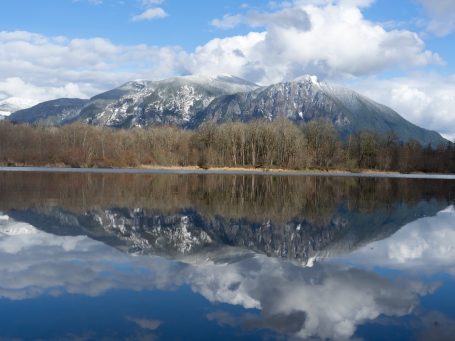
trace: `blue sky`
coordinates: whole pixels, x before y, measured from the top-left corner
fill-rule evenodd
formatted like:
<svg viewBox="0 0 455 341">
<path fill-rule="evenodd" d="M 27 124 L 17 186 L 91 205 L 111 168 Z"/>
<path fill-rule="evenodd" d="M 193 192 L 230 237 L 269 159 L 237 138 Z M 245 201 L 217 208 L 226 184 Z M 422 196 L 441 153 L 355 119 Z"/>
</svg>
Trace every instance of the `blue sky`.
<svg viewBox="0 0 455 341">
<path fill-rule="evenodd" d="M 388 105 L 413 122 L 439 131 L 449 137 L 455 137 L 455 51 L 455 0 L 289 0 L 285 1 L 235 0 L 39 0 L 3 0 L 0 4 L 0 112 L 58 97 L 88 97 L 136 78 L 155 79 L 190 73 L 229 73 L 263 84 L 289 80 L 305 74 L 313 74 L 324 80 L 348 85 L 380 102 Z"/>
<path fill-rule="evenodd" d="M 132 22 L 131 18 L 140 13 L 148 6 L 143 6 L 142 1 L 128 0 L 121 1 L 115 0 L 105 0 L 101 3 L 84 0 L 75 1 L 69 0 L 42 0 L 38 1 L 28 0 L 8 0 L 1 3 L 2 10 L 0 14 L 1 29 L 10 31 L 23 30 L 40 33 L 50 36 L 62 35 L 81 38 L 103 37 L 120 44 L 178 45 L 190 50 L 214 38 L 247 32 L 248 28 L 244 27 L 230 32 L 221 32 L 213 28 L 209 23 L 215 18 L 220 17 L 229 12 L 234 13 L 238 12 L 246 2 L 242 0 L 205 0 L 199 1 L 177 0 L 169 0 L 156 6 L 164 9 L 169 15 L 163 20 L 151 20 L 139 22 Z M 248 1 L 248 7 L 260 9 L 268 9 L 267 1 Z"/>
<path fill-rule="evenodd" d="M 144 6 L 142 0 L 104 0 L 100 2 L 87 0 L 4 0 L 1 5 L 0 20 L 0 30 L 11 31 L 23 30 L 50 36 L 65 36 L 73 38 L 83 38 L 104 37 L 117 44 L 179 45 L 189 51 L 215 38 L 221 38 L 239 34 L 245 34 L 251 30 L 247 25 L 241 25 L 230 30 L 219 30 L 211 25 L 212 20 L 227 14 L 243 13 L 252 10 L 267 11 L 274 7 L 269 1 L 259 0 L 199 0 L 195 1 L 181 0 L 168 0 L 151 7 L 162 7 L 168 15 L 166 18 L 132 23 L 132 18 L 150 6 Z M 378 23 L 396 23 L 398 27 L 418 32 L 422 30 L 423 23 L 418 24 L 417 20 L 425 20 L 427 14 L 422 6 L 418 5 L 417 0 L 377 0 L 364 11 L 365 18 Z M 452 35 L 440 37 L 434 36 L 425 37 L 426 44 L 445 58 L 455 57 L 455 40 Z M 441 71 L 455 70 L 455 65 L 450 64 Z"/>
</svg>

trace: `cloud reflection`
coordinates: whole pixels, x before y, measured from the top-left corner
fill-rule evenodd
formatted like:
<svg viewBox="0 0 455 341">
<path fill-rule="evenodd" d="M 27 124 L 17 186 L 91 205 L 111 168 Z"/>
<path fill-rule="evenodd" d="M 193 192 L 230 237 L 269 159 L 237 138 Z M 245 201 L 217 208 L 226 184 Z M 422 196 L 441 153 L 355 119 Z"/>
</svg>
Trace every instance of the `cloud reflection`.
<svg viewBox="0 0 455 341">
<path fill-rule="evenodd" d="M 208 318 L 221 324 L 237 326 L 250 330 L 267 328 L 300 338 L 314 337 L 340 339 L 347 339 L 353 336 L 358 325 L 382 315 L 391 316 L 403 316 L 412 312 L 419 302 L 419 297 L 434 290 L 433 286 L 411 281 L 392 281 L 370 271 L 335 264 L 317 263 L 311 268 L 304 268 L 290 262 L 253 253 L 231 257 L 212 258 L 197 264 L 182 263 L 151 256 L 130 256 L 86 237 L 62 237 L 43 232 L 30 225 L 3 218 L 0 223 L 0 297 L 12 300 L 28 299 L 44 295 L 82 294 L 89 296 L 101 295 L 111 289 L 145 290 L 150 289 L 170 290 L 184 284 L 190 285 L 194 292 L 198 293 L 211 302 L 223 303 L 261 310 L 259 315 L 249 314 L 235 317 L 226 312 L 210 313 Z M 428 233 L 422 236 L 430 242 L 446 238 L 448 234 L 440 235 L 440 230 L 426 231 L 423 227 L 417 231 Z M 159 323 L 137 319 L 133 321 L 144 328 L 159 327 Z M 453 211 L 440 213 L 435 219 L 447 220 L 447 214 L 453 217 Z M 407 235 L 399 236 L 395 241 L 404 243 Z M 422 257 L 433 254 L 424 251 Z"/>
<path fill-rule="evenodd" d="M 351 263 L 369 267 L 378 266 L 415 272 L 421 272 L 431 274 L 438 272 L 448 272 L 455 275 L 455 206 L 451 206 L 432 217 L 427 217 L 419 219 L 406 225 L 389 238 L 372 243 L 343 258 Z"/>
</svg>

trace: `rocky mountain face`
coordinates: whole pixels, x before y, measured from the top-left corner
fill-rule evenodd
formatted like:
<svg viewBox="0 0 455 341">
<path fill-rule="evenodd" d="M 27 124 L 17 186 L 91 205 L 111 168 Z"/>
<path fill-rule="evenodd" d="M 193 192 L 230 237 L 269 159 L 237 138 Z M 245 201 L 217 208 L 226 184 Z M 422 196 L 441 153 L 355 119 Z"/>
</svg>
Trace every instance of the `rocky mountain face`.
<svg viewBox="0 0 455 341">
<path fill-rule="evenodd" d="M 226 75 L 217 77 L 199 76 L 178 77 L 160 81 L 138 81 L 130 82 L 118 88 L 96 96 L 85 102 L 74 100 L 70 103 L 66 100 L 51 101 L 13 114 L 8 120 L 17 122 L 40 123 L 58 125 L 79 121 L 91 124 L 118 128 L 141 127 L 164 124 L 170 124 L 185 128 L 196 128 L 206 121 L 214 121 L 220 123 L 237 121 L 246 122 L 256 119 L 274 120 L 283 117 L 297 123 L 323 118 L 332 121 L 342 137 L 365 130 L 369 130 L 382 134 L 394 130 L 402 141 L 414 139 L 425 145 L 430 143 L 435 145 L 446 142 L 438 133 L 426 130 L 407 121 L 391 109 L 375 102 L 349 89 L 318 81 L 316 77 L 306 76 L 291 82 L 280 83 L 262 87 L 236 77 Z"/>
<path fill-rule="evenodd" d="M 272 221 L 253 222 L 246 219 L 229 218 L 217 215 L 209 216 L 204 215 L 195 210 L 185 210 L 172 214 L 165 214 L 159 211 L 139 209 L 98 209 L 79 214 L 66 211 L 55 207 L 44 210 L 15 210 L 6 213 L 17 221 L 27 222 L 45 232 L 65 236 L 85 235 L 128 253 L 157 255 L 175 259 L 194 259 L 208 257 L 212 254 L 218 255 L 227 247 L 235 247 L 245 251 L 261 253 L 269 256 L 289 259 L 310 265 L 316 259 L 332 255 L 348 253 L 355 249 L 373 241 L 386 238 L 394 233 L 406 224 L 421 217 L 434 215 L 445 207 L 443 203 L 434 201 L 430 202 L 423 201 L 411 206 L 396 203 L 391 209 L 366 213 L 351 211 L 342 206 L 325 222 L 315 223 L 302 217 L 296 217 L 286 223 L 276 223 Z"/>
<path fill-rule="evenodd" d="M 258 86 L 241 79 L 230 76 L 207 77 L 203 76 L 185 76 L 155 82 L 141 81 L 130 82 L 118 88 L 93 97 L 81 111 L 78 117 L 76 117 L 71 121 L 81 121 L 92 124 L 113 127 L 143 127 L 160 124 L 170 124 L 186 128 L 196 115 L 204 110 L 215 98 L 224 95 L 256 89 Z"/>
<path fill-rule="evenodd" d="M 276 84 L 250 92 L 218 97 L 209 105 L 196 122 L 196 127 L 202 121 L 213 120 L 217 122 L 242 121 L 250 121 L 256 119 L 274 120 L 283 117 L 297 123 L 310 121 L 318 119 L 327 119 L 331 121 L 343 137 L 347 137 L 353 133 L 366 130 L 376 132 L 380 134 L 385 134 L 392 130 L 397 133 L 402 141 L 414 139 L 425 145 L 429 143 L 436 145 L 444 141 L 438 133 L 429 131 L 419 127 L 407 121 L 390 108 L 375 102 L 349 89 L 321 82 L 314 77 L 306 77 L 296 81 Z"/>
</svg>

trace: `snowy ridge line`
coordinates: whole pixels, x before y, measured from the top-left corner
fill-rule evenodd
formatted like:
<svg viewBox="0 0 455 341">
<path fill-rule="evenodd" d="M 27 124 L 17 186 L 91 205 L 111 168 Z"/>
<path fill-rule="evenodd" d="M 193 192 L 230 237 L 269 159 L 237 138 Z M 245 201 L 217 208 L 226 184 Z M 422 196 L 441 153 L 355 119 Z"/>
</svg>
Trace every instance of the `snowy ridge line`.
<svg viewBox="0 0 455 341">
<path fill-rule="evenodd" d="M 191 75 L 155 81 L 138 80 L 126 83 L 119 87 L 95 96 L 88 100 L 74 99 L 59 99 L 42 103 L 31 108 L 15 112 L 7 119 L 13 122 L 59 126 L 75 122 L 115 128 L 144 128 L 153 126 L 170 125 L 185 129 L 196 129 L 208 121 L 220 124 L 232 122 L 250 122 L 256 120 L 274 121 L 283 118 L 297 124 L 323 119 L 331 122 L 343 139 L 366 130 L 385 136 L 393 129 L 401 143 L 415 140 L 424 146 L 429 144 L 437 146 L 448 142 L 439 134 L 419 127 L 406 120 L 393 110 L 362 95 L 348 88 L 320 81 L 314 76 L 304 76 L 292 81 L 263 86 L 258 85 L 231 75 Z"/>
</svg>

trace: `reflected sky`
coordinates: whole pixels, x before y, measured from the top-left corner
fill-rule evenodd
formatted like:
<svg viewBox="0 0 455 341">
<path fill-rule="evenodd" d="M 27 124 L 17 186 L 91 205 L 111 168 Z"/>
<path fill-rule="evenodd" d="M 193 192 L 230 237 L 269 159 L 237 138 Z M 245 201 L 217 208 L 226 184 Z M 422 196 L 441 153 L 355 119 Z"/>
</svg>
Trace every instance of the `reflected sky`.
<svg viewBox="0 0 455 341">
<path fill-rule="evenodd" d="M 432 274 L 440 272 L 449 273 L 455 275 L 455 206 L 451 206 L 439 212 L 433 217 L 425 217 L 405 225 L 390 238 L 371 243 L 360 249 L 338 260 L 344 260 L 352 264 L 369 268 L 380 267 L 421 274 Z"/>
<path fill-rule="evenodd" d="M 215 304 L 206 315 L 207 320 L 222 326 L 238 328 L 246 331 L 268 329 L 290 336 L 303 338 L 312 337 L 340 339 L 349 339 L 353 337 L 358 326 L 381 316 L 398 317 L 419 313 L 420 298 L 434 293 L 444 284 L 439 280 L 419 280 L 414 274 L 438 275 L 453 274 L 453 263 L 455 228 L 455 209 L 450 207 L 435 216 L 416 220 L 388 239 L 373 243 L 343 258 L 326 261 L 320 259 L 311 267 L 304 267 L 279 259 L 247 252 L 239 259 L 234 251 L 232 261 L 225 255 L 222 260 L 208 259 L 203 263 L 191 264 L 150 256 L 131 256 L 84 236 L 57 236 L 40 231 L 28 224 L 15 221 L 2 214 L 0 223 L 0 298 L 11 300 L 31 300 L 43 296 L 58 297 L 69 295 L 101 296 L 113 290 L 144 291 L 158 290 L 169 291 L 188 285 L 193 293 L 201 295 L 208 301 Z M 160 329 L 161 320 L 129 316 L 126 320 L 134 323 L 138 328 L 150 330 Z M 391 278 L 373 269 L 377 266 L 400 270 L 400 278 Z M 219 303 L 239 306 L 253 311 L 234 315 L 228 307 L 220 309 Z"/>
<path fill-rule="evenodd" d="M 0 213 L 0 339 L 54 339 L 58 340 L 127 339 L 137 340 L 176 339 L 332 339 L 336 340 L 387 339 L 393 340 L 422 339 L 449 340 L 455 330 L 455 256 L 455 207 L 430 196 L 424 200 L 390 205 L 385 215 L 383 205 L 354 214 L 343 198 L 327 219 L 313 223 L 315 230 L 307 235 L 300 235 L 301 229 L 311 229 L 303 216 L 289 218 L 286 223 L 274 223 L 265 217 L 263 222 L 256 221 L 253 229 L 245 218 L 241 226 L 236 215 L 226 220 L 216 215 L 196 216 L 188 210 L 167 213 L 154 211 L 145 215 L 138 209 L 115 209 L 115 220 L 111 209 L 95 207 L 71 212 L 56 205 L 54 198 L 50 207 L 8 209 Z M 267 238 L 269 231 L 293 229 L 295 239 L 298 234 L 302 243 L 315 243 L 314 235 L 327 234 L 320 245 L 313 245 L 311 258 L 291 257 L 281 251 L 277 253 L 258 247 L 260 243 L 241 238 L 234 242 L 226 236 L 229 227 L 242 230 L 242 235 L 258 230 L 263 233 L 248 234 L 249 238 Z M 187 247 L 163 254 L 163 249 L 149 246 L 156 242 L 171 248 L 170 240 Z M 144 249 L 125 247 L 125 236 L 131 238 Z M 375 233 L 366 233 L 365 222 L 375 223 Z M 197 228 L 207 234 L 202 237 L 208 244 L 200 248 L 201 232 L 196 233 Z M 63 228 L 58 234 L 54 228 L 55 223 Z M 404 223 L 396 228 L 392 221 Z M 209 231 L 218 226 L 217 233 Z M 149 230 L 144 229 L 144 220 Z"/>
</svg>

